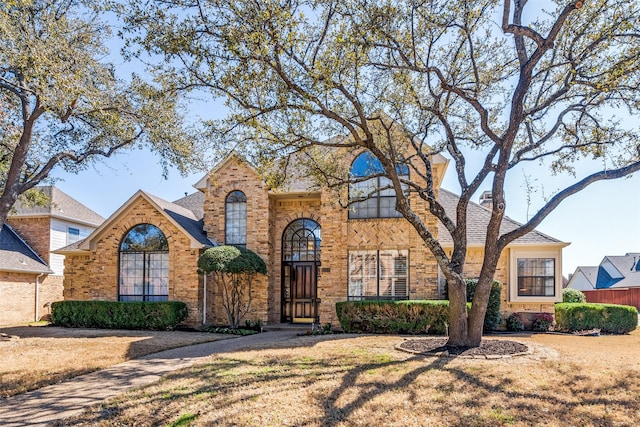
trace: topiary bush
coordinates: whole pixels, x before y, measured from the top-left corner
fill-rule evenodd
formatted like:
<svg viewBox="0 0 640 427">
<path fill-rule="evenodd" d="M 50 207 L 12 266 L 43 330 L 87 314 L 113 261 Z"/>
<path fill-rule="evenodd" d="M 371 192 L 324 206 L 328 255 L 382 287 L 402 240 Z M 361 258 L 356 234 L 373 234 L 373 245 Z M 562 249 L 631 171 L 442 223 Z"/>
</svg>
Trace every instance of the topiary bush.
<svg viewBox="0 0 640 427">
<path fill-rule="evenodd" d="M 507 330 L 512 331 L 523 331 L 524 329 L 524 323 L 522 318 L 520 314 L 518 313 L 512 313 L 507 317 L 506 322 L 506 326 Z"/>
<path fill-rule="evenodd" d="M 635 307 L 629 306 L 609 304 L 579 303 L 557 303 L 555 307 L 556 329 L 562 331 L 571 332 L 595 329 L 600 329 L 601 333 L 622 334 L 627 333 L 636 329 L 638 322 L 638 311 Z"/>
<path fill-rule="evenodd" d="M 158 302 L 126 302 L 104 301 L 78 301 L 69 300 L 54 302 L 51 306 L 51 318 L 54 325 L 68 327 L 112 329 L 169 330 L 173 329 L 187 318 L 187 307 L 185 303 L 176 301 Z"/>
<path fill-rule="evenodd" d="M 491 289 L 483 326 L 483 331 L 488 331 L 495 330 L 500 323 L 501 318 L 500 314 L 501 296 L 502 285 L 500 281 L 493 280 Z M 478 283 L 478 279 L 465 279 L 466 285 L 467 302 L 472 302 L 476 289 Z M 448 284 L 445 284 L 445 299 L 448 299 Z"/>
<path fill-rule="evenodd" d="M 422 334 L 426 333 L 441 334 L 445 333 L 449 320 L 449 301 L 413 301 L 349 301 L 336 303 L 336 310 L 341 327 L 346 333 L 377 333 L 400 334 Z"/>
<path fill-rule="evenodd" d="M 579 290 L 571 288 L 564 288 L 562 295 L 563 303 L 586 303 L 586 297 L 583 292 Z"/>
<path fill-rule="evenodd" d="M 255 274 L 267 275 L 267 268 L 265 263 L 259 255 L 252 251 L 242 247 L 228 246 L 217 246 L 206 250 L 199 258 L 198 263 L 199 271 L 208 274 L 212 272 L 215 284 L 219 287 L 222 305 L 228 317 L 230 328 L 240 328 L 240 323 L 251 310 L 252 298 L 252 285 Z"/>
</svg>

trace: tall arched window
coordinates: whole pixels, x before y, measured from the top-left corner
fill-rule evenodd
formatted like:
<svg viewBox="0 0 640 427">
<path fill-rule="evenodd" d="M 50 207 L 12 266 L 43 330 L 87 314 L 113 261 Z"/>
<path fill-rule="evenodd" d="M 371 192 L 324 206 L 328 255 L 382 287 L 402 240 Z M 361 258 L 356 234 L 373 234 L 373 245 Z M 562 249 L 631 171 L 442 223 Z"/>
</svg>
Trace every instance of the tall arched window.
<svg viewBox="0 0 640 427">
<path fill-rule="evenodd" d="M 119 301 L 168 301 L 169 258 L 169 248 L 167 240 L 163 232 L 156 226 L 149 224 L 138 224 L 126 233 L 120 245 L 119 292 Z"/>
<path fill-rule="evenodd" d="M 247 230 L 246 226 L 247 222 L 247 200 L 245 195 L 242 191 L 236 190 L 228 194 L 225 203 L 225 244 L 245 247 Z"/>
<path fill-rule="evenodd" d="M 363 152 L 353 161 L 350 171 L 351 178 L 357 181 L 349 185 L 349 194 L 350 200 L 359 200 L 351 204 L 348 217 L 354 219 L 361 218 L 384 218 L 401 217 L 401 215 L 395 208 L 396 196 L 390 179 L 382 175 L 386 173 L 380 161 L 370 152 Z M 397 165 L 396 170 L 400 178 L 408 179 L 409 171 L 407 165 Z"/>
</svg>

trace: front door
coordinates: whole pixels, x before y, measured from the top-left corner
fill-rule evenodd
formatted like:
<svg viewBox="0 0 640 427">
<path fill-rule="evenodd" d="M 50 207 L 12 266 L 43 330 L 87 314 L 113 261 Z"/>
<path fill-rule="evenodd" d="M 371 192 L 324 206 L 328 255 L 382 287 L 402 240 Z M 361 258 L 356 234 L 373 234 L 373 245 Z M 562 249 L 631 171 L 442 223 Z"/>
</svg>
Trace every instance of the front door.
<svg viewBox="0 0 640 427">
<path fill-rule="evenodd" d="M 293 262 L 284 267 L 285 279 L 285 287 L 289 288 L 284 290 L 284 308 L 283 306 L 284 321 L 307 323 L 315 322 L 317 318 L 317 266 L 315 262 Z"/>
<path fill-rule="evenodd" d="M 320 225 L 312 219 L 302 218 L 293 221 L 284 229 L 282 243 L 282 292 L 281 321 L 286 322 L 312 323 L 318 321 L 318 305 L 320 301 L 317 294 L 318 268 L 320 264 Z"/>
</svg>

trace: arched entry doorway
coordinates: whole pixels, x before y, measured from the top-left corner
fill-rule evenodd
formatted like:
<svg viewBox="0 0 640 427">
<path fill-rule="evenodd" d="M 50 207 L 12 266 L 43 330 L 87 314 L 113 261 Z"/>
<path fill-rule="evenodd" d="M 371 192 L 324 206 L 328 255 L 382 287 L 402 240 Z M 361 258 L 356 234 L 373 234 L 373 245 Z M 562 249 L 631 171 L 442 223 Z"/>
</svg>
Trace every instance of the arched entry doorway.
<svg viewBox="0 0 640 427">
<path fill-rule="evenodd" d="M 302 218 L 293 221 L 285 228 L 282 238 L 282 295 L 281 322 L 293 322 L 310 323 L 318 320 L 318 305 L 320 301 L 317 297 L 317 274 L 320 263 L 321 235 L 321 226 L 313 219 Z"/>
</svg>

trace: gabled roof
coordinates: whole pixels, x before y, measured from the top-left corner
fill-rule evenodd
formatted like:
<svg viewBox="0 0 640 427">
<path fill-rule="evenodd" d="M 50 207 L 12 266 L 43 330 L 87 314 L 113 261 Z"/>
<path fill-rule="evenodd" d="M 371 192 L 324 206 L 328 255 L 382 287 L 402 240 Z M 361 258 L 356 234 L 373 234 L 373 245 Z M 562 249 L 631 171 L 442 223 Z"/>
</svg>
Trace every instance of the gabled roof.
<svg viewBox="0 0 640 427">
<path fill-rule="evenodd" d="M 605 256 L 598 267 L 598 274 L 596 284 L 597 289 L 617 288 L 640 287 L 640 253 L 628 253 L 623 256 Z"/>
<path fill-rule="evenodd" d="M 152 195 L 141 190 L 139 190 L 128 200 L 99 227 L 95 230 L 84 240 L 57 250 L 53 252 L 63 254 L 73 252 L 91 250 L 93 240 L 98 236 L 114 221 L 126 212 L 135 202 L 141 198 L 145 200 L 150 204 L 188 237 L 191 239 L 191 248 L 204 248 L 213 246 L 215 243 L 208 239 L 203 230 L 203 225 L 202 220 L 197 218 L 195 214 L 190 210 L 184 207 Z"/>
<path fill-rule="evenodd" d="M 468 221 L 467 238 L 469 247 L 480 247 L 484 246 L 486 235 L 486 228 L 489 222 L 491 215 L 491 211 L 471 201 L 468 206 L 467 217 Z M 510 245 L 568 245 L 560 241 L 535 230 L 513 241 Z M 456 208 L 460 197 L 449 191 L 441 188 L 439 189 L 439 200 L 449 217 L 455 220 L 456 216 Z M 439 222 L 438 239 L 442 247 L 453 247 L 453 241 L 449 233 L 444 225 Z M 516 230 L 521 224 L 505 216 L 500 229 L 501 234 Z"/>
<path fill-rule="evenodd" d="M 49 201 L 45 206 L 32 206 L 19 199 L 14 206 L 14 212 L 9 216 L 18 217 L 36 217 L 47 216 L 85 224 L 90 226 L 97 227 L 104 221 L 104 218 L 86 206 L 54 186 L 40 186 L 35 188 L 46 196 Z"/>
<path fill-rule="evenodd" d="M 599 267 L 595 266 L 578 266 L 572 278 L 580 274 L 588 281 L 591 286 L 595 289 L 598 275 L 598 271 Z"/>
<path fill-rule="evenodd" d="M 51 274 L 53 272 L 47 265 L 25 241 L 20 238 L 20 237 L 9 225 L 5 224 L 0 233 L 0 271 L 17 272 L 15 273 Z"/>
<path fill-rule="evenodd" d="M 245 165 L 254 173 L 259 177 L 260 176 L 256 170 L 250 162 L 241 155 L 235 151 L 233 151 L 218 163 L 208 172 L 195 184 L 192 186 L 195 188 L 202 191 L 207 188 L 207 180 L 211 175 L 216 173 L 225 166 L 225 165 L 234 160 L 240 163 Z"/>
</svg>

